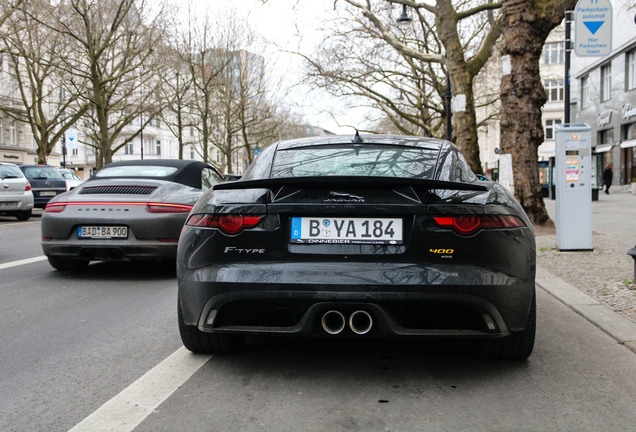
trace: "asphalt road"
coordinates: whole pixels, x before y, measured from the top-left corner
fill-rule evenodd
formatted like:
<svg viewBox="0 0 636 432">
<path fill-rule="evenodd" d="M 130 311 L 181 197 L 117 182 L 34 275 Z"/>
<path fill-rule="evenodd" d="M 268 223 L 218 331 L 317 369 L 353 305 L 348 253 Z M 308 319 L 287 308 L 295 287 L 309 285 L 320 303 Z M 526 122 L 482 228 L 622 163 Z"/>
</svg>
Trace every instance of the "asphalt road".
<svg viewBox="0 0 636 432">
<path fill-rule="evenodd" d="M 249 338 L 245 352 L 236 356 L 194 356 L 182 351 L 176 324 L 176 287 L 173 268 L 125 264 L 94 264 L 80 273 L 58 273 L 44 261 L 7 267 L 8 263 L 42 255 L 39 246 L 39 217 L 23 224 L 0 216 L 0 431 L 64 431 L 80 424 L 75 430 L 95 430 L 97 425 L 107 430 L 164 431 L 337 431 L 342 430 L 365 431 L 559 431 L 636 430 L 636 355 L 542 290 L 538 291 L 538 330 L 536 350 L 528 361 L 518 363 L 482 361 L 471 356 L 469 344 L 457 343 L 308 340 Z M 134 411 L 146 412 L 135 420 Z M 193 367 L 189 361 L 202 363 Z"/>
</svg>

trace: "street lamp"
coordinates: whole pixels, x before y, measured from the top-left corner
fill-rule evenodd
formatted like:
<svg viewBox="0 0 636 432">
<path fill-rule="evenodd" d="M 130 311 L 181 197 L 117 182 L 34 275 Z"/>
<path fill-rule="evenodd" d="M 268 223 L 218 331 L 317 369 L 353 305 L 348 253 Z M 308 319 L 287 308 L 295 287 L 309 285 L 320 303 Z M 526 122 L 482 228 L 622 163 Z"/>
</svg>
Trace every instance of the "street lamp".
<svg viewBox="0 0 636 432">
<path fill-rule="evenodd" d="M 397 20 L 398 25 L 403 26 L 410 24 L 412 22 L 412 18 L 408 15 L 407 10 L 407 6 L 403 4 L 402 9 L 402 13 L 400 17 Z"/>
</svg>

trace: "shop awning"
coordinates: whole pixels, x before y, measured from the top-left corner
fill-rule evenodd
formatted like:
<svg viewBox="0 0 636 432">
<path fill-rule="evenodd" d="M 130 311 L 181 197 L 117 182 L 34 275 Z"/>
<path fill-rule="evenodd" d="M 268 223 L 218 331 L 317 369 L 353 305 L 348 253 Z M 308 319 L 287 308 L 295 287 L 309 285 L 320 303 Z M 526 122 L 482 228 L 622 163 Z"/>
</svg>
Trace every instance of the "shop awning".
<svg viewBox="0 0 636 432">
<path fill-rule="evenodd" d="M 594 150 L 593 152 L 596 153 L 603 153 L 609 151 L 612 147 L 614 145 L 610 144 L 604 144 L 600 145 L 597 145 Z"/>
<path fill-rule="evenodd" d="M 623 141 L 620 145 L 621 148 L 625 148 L 636 147 L 636 140 L 629 140 L 627 141 Z"/>
</svg>

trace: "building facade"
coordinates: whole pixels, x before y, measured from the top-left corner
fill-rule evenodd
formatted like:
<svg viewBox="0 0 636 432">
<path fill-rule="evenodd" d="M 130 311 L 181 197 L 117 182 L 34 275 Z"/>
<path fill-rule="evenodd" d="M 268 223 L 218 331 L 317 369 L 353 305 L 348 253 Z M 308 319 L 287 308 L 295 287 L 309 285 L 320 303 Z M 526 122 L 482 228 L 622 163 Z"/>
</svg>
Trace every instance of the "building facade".
<svg viewBox="0 0 636 432">
<path fill-rule="evenodd" d="M 596 175 L 600 178 L 603 167 L 609 163 L 613 169 L 613 184 L 630 184 L 636 177 L 636 16 L 636 0 L 612 0 L 613 17 L 612 46 L 610 54 L 604 57 L 580 57 L 572 53 L 571 82 L 571 119 L 573 123 L 585 123 L 590 125 Z"/>
</svg>

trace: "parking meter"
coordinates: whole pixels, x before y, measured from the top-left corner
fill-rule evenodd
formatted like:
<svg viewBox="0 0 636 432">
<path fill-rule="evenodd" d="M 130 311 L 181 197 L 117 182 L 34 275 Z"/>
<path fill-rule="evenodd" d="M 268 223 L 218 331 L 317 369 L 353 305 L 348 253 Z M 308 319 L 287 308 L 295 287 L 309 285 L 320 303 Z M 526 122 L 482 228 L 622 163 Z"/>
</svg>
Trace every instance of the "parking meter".
<svg viewBox="0 0 636 432">
<path fill-rule="evenodd" d="M 556 164 L 555 168 L 556 196 L 556 246 L 558 250 L 592 250 L 592 217 L 591 182 L 592 164 L 591 141 L 591 127 L 586 124 L 565 124 L 556 126 Z"/>
</svg>

